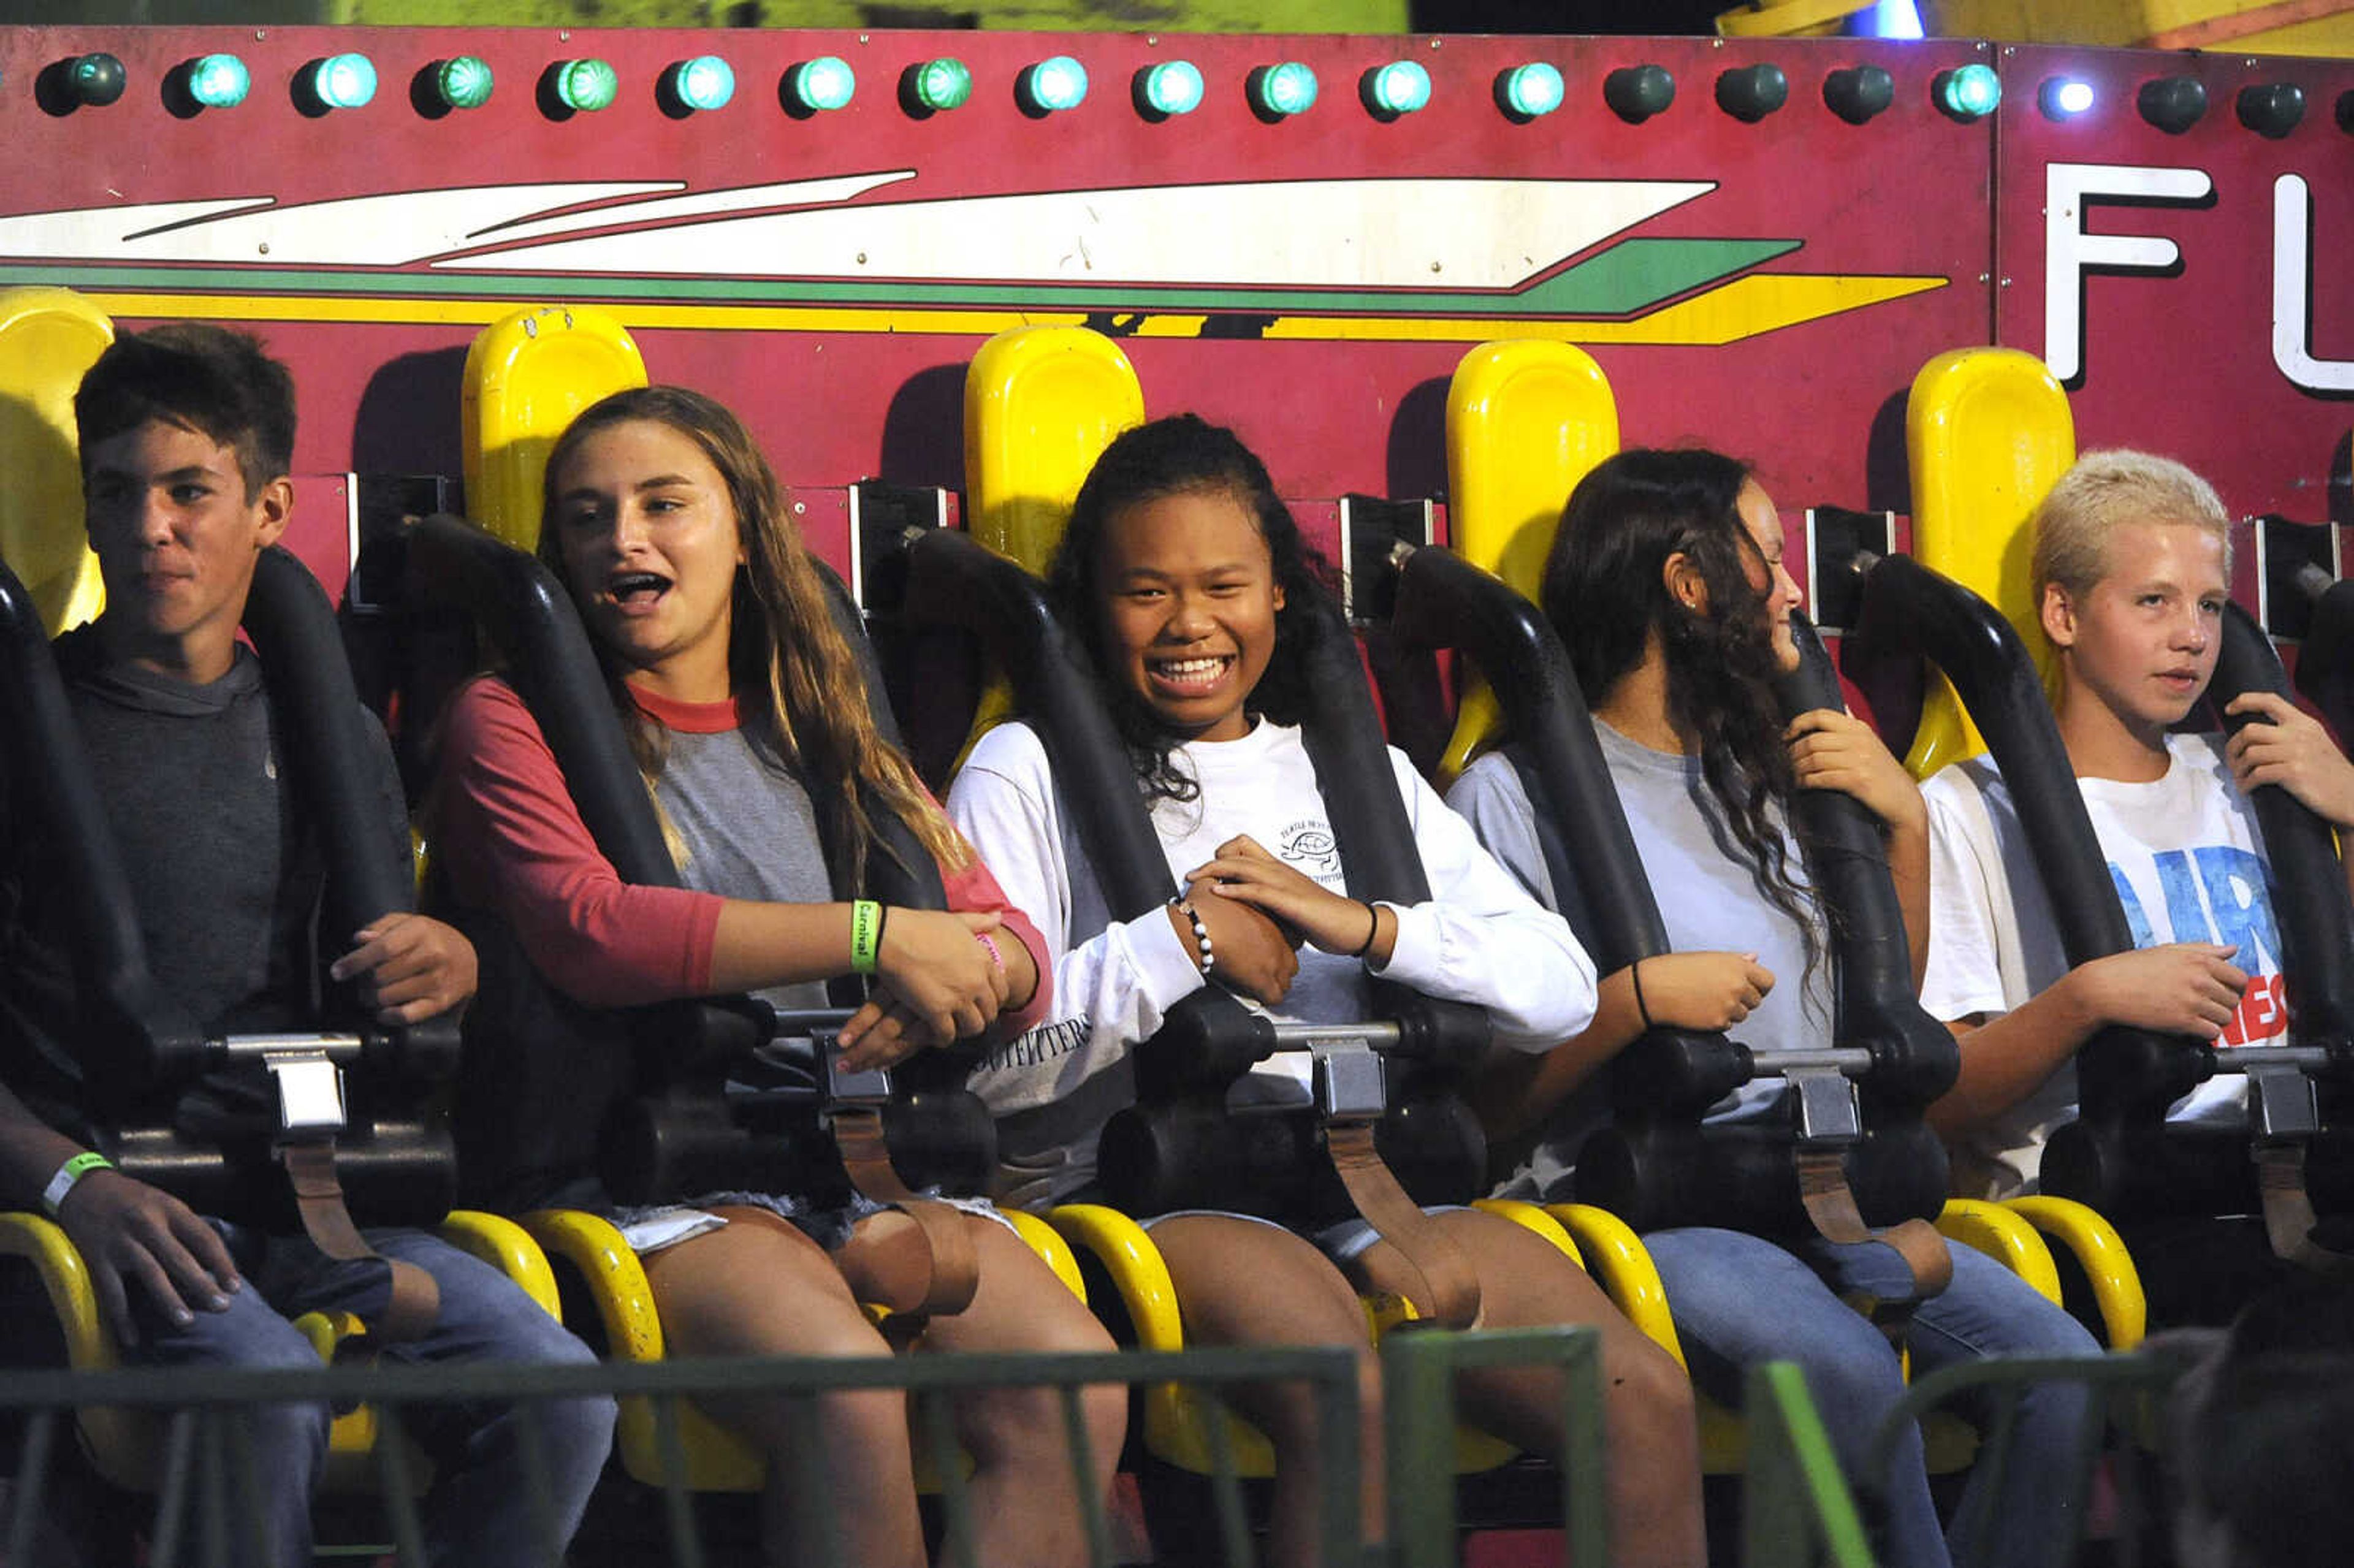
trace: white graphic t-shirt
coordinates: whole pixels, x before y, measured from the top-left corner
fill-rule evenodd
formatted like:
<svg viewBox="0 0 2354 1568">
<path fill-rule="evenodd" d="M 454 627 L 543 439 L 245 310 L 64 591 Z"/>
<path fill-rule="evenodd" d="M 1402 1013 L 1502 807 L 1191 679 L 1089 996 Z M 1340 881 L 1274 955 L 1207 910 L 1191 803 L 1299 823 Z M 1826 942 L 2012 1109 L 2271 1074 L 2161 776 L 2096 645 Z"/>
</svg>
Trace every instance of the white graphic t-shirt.
<svg viewBox="0 0 2354 1568">
<path fill-rule="evenodd" d="M 2279 936 L 2270 897 L 2268 867 L 2248 801 L 2230 779 L 2220 736 L 2170 736 L 2168 771 L 2147 784 L 2084 778 L 2078 782 L 2137 947 L 2200 940 L 2231 944 L 2252 981 L 2219 1045 L 2279 1044 L 2286 1029 Z M 2068 969 L 2049 899 L 2007 788 L 1989 758 L 1980 757 L 1944 768 L 1924 787 L 1932 831 L 1932 937 L 1922 1001 L 1934 1016 L 1948 1020 L 2009 1011 L 2050 986 Z M 2073 1116 L 2077 1094 L 2073 1065 L 2063 1065 L 2035 1092 L 1956 1149 L 1956 1189 L 2001 1196 L 2034 1187 L 2044 1141 L 2054 1125 Z M 2237 1122 L 2244 1116 L 2245 1079 L 2226 1072 L 2200 1085 L 2170 1109 L 2171 1120 Z"/>
</svg>

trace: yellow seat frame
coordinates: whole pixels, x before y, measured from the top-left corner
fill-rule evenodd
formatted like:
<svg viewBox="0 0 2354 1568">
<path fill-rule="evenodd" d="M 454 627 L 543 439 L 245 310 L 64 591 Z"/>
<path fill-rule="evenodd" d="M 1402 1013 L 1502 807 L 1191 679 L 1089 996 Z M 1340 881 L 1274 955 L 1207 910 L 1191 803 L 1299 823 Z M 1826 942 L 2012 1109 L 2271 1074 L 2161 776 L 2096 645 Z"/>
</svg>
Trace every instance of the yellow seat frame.
<svg viewBox="0 0 2354 1568">
<path fill-rule="evenodd" d="M 69 1370 L 111 1372 L 122 1364 L 120 1347 L 101 1315 L 87 1266 L 62 1228 L 45 1216 L 26 1213 L 0 1213 L 0 1255 L 25 1259 L 40 1281 L 63 1336 Z M 438 1229 L 444 1240 L 496 1268 L 524 1289 L 550 1317 L 560 1317 L 555 1278 L 538 1245 L 513 1221 L 476 1211 L 452 1211 Z M 162 1422 L 153 1415 L 93 1406 L 77 1413 L 81 1439 L 98 1472 L 111 1484 L 129 1490 L 153 1490 L 160 1473 Z M 337 1417 L 330 1427 L 328 1462 L 322 1487 L 331 1492 L 374 1491 L 377 1469 L 372 1459 L 377 1423 L 373 1408 L 364 1405 Z M 293 1321 L 325 1361 L 332 1361 L 342 1342 L 365 1332 L 359 1319 L 347 1313 L 308 1313 Z M 431 1468 L 417 1455 L 410 1473 L 429 1479 Z"/>
</svg>

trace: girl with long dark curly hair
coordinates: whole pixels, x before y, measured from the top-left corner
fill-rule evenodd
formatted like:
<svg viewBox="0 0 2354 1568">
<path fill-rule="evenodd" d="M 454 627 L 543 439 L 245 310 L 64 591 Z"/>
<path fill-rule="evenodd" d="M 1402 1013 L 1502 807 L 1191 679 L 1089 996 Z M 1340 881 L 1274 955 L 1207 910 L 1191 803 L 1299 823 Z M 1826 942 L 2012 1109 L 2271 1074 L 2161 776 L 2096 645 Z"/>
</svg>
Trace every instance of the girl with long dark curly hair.
<svg viewBox="0 0 2354 1568">
<path fill-rule="evenodd" d="M 1826 928 L 1790 835 L 1786 805 L 1797 789 L 1837 789 L 1856 798 L 1882 821 L 1918 984 L 1928 940 L 1926 811 L 1909 775 L 1861 720 L 1824 709 L 1781 723 L 1771 683 L 1799 660 L 1788 620 L 1801 595 L 1783 562 L 1784 534 L 1773 503 L 1744 464 L 1712 451 L 1630 450 L 1604 461 L 1572 493 L 1543 577 L 1542 605 L 1569 652 L 1673 949 L 1602 978 L 1595 1021 L 1543 1057 L 1498 1059 L 1478 1101 L 1498 1141 L 1534 1138 L 1532 1153 L 1505 1191 L 1518 1196 L 1566 1197 L 1578 1145 L 1599 1116 L 1574 1094 L 1598 1066 L 1651 1026 L 1727 1031 L 1760 1049 L 1828 1044 L 1834 997 Z M 1911 1568 L 2046 1563 L 2055 1548 L 2084 1398 L 2074 1385 L 2039 1383 L 2020 1398 L 2020 1426 L 1996 1497 L 1965 1497 L 1950 1548 L 1929 1490 L 1918 1431 L 1906 1427 L 1893 1454 L 1872 1446 L 1883 1417 L 1903 1393 L 1903 1372 L 1887 1339 L 1837 1293 L 1907 1294 L 1910 1277 L 1884 1246 L 1774 1240 L 1693 1226 L 1647 1234 L 1696 1383 L 1722 1402 L 1737 1404 L 1746 1367 L 1776 1358 L 1799 1361 L 1843 1461 L 1859 1479 L 1889 1483 L 1882 1521 L 1886 1561 Z M 1915 1311 L 1909 1339 L 1914 1372 L 1994 1354 L 2093 1354 L 2098 1347 L 2074 1321 L 1991 1257 L 1956 1245 L 1952 1285 Z M 1471 767 L 1448 799 L 1540 900 L 1554 902 L 1523 778 L 1502 754 Z M 1784 1115 L 1778 1079 L 1745 1085 L 1725 1118 Z M 1974 1493 L 1992 1479 L 1982 1466 L 1969 1482 Z"/>
<path fill-rule="evenodd" d="M 1057 608 L 1093 659 L 1170 867 L 1186 895 L 1135 921 L 1113 920 L 1083 855 L 1041 740 L 1026 725 L 1005 725 L 981 739 L 950 791 L 949 810 L 1047 939 L 1060 1019 L 999 1051 L 973 1079 L 1001 1118 L 1001 1151 L 1030 1202 L 1085 1194 L 1104 1120 L 1135 1098 L 1129 1055 L 1173 1003 L 1204 986 L 1221 985 L 1283 1017 L 1339 1023 L 1366 1017 L 1368 976 L 1484 1007 L 1506 1044 L 1538 1050 L 1582 1026 L 1592 1008 L 1591 965 L 1563 923 L 1531 901 L 1394 751 L 1389 760 L 1433 896 L 1407 906 L 1350 899 L 1320 780 L 1297 727 L 1318 698 L 1303 676 L 1327 580 L 1261 463 L 1233 432 L 1182 415 L 1126 432 L 1101 457 L 1080 491 L 1049 577 Z M 1569 1258 L 1534 1234 L 1484 1212 L 1437 1211 L 1436 1224 L 1477 1268 L 1484 1324 L 1593 1323 L 1604 1336 L 1615 1550 L 1628 1563 L 1697 1564 L 1703 1557 L 1691 1391 L 1674 1360 L 1635 1330 Z M 1175 1280 L 1189 1335 L 1209 1344 L 1330 1342 L 1359 1352 L 1368 1399 L 1379 1394 L 1357 1290 L 1411 1293 L 1417 1280 L 1396 1250 L 1361 1223 L 1310 1238 L 1260 1219 L 1193 1212 L 1154 1219 L 1150 1232 Z M 1270 1386 L 1235 1396 L 1268 1430 L 1278 1454 L 1274 1557 L 1288 1564 L 1311 1559 L 1316 1445 L 1305 1392 Z M 1529 1449 L 1561 1454 L 1558 1383 L 1523 1370 L 1464 1374 L 1459 1393 L 1469 1418 Z M 1278 1071 L 1246 1077 L 1252 1094 L 1299 1098 L 1305 1086 Z M 1381 1529 L 1378 1463 L 1367 1464 L 1367 1530 Z M 1367 1411 L 1368 1460 L 1377 1455 L 1379 1414 Z"/>
</svg>

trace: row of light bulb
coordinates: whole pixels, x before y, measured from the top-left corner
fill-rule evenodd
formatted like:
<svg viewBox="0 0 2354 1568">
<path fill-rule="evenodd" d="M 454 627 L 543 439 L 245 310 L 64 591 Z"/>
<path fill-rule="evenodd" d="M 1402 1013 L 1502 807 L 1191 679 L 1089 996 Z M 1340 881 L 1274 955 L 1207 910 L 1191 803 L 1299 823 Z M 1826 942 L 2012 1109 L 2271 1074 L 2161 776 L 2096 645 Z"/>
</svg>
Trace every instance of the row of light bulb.
<svg viewBox="0 0 2354 1568">
<path fill-rule="evenodd" d="M 369 57 L 351 51 L 312 61 L 296 75 L 296 96 L 323 109 L 355 109 L 373 101 L 379 81 Z M 822 56 L 790 67 L 779 84 L 780 100 L 793 112 L 816 113 L 846 108 L 857 91 L 857 73 L 841 56 Z M 1173 58 L 1136 71 L 1130 95 L 1139 112 L 1156 121 L 1189 114 L 1203 106 L 1208 86 L 1198 66 Z M 1315 68 L 1297 60 L 1256 67 L 1245 79 L 1252 111 L 1271 122 L 1303 113 L 1318 103 L 1321 88 Z M 1394 119 L 1418 111 L 1430 103 L 1433 84 L 1426 68 L 1412 59 L 1394 59 L 1366 69 L 1358 79 L 1358 98 L 1376 118 Z M 217 52 L 187 62 L 172 73 L 166 86 L 200 108 L 223 109 L 241 104 L 251 90 L 251 73 L 237 55 Z M 663 71 L 658 88 L 666 104 L 694 112 L 720 109 L 735 97 L 736 73 L 726 59 L 707 54 L 676 62 Z M 1025 111 L 1046 115 L 1078 108 L 1089 96 L 1089 75 L 1077 58 L 1057 54 L 1020 71 L 1015 92 Z M 610 107 L 619 97 L 620 74 L 609 60 L 584 58 L 556 62 L 542 77 L 543 90 L 561 111 L 591 111 Z M 1530 61 L 1497 74 L 1494 99 L 1506 115 L 1524 122 L 1552 113 L 1565 102 L 1565 79 L 1553 64 Z M 910 112 L 923 114 L 957 109 L 970 100 L 973 74 L 962 61 L 943 57 L 909 67 L 900 77 L 899 96 Z M 1611 71 L 1605 80 L 1605 100 L 1621 117 L 1638 122 L 1670 107 L 1676 83 L 1663 67 L 1645 65 Z M 1788 84 L 1777 67 L 1762 65 L 1727 70 L 1718 79 L 1717 101 L 1729 112 L 1753 121 L 1781 108 Z M 446 108 L 472 109 L 490 101 L 495 81 L 489 62 L 471 54 L 436 62 L 428 72 L 429 90 Z M 1868 119 L 1893 101 L 1893 79 L 1877 67 L 1832 72 L 1825 87 L 1826 101 L 1850 120 Z M 122 61 L 112 54 L 92 53 L 62 64 L 75 101 L 108 105 L 121 97 L 128 79 Z M 1939 90 L 1948 109 L 1966 109 L 1965 118 L 1990 111 L 2001 90 L 1992 70 L 1975 65 L 1946 75 L 1965 84 L 1960 93 Z"/>
<path fill-rule="evenodd" d="M 345 52 L 312 61 L 296 74 L 296 95 L 326 109 L 356 109 L 373 101 L 379 83 L 375 65 L 365 53 Z M 840 110 L 853 101 L 859 81 L 849 61 L 830 54 L 797 63 L 785 72 L 779 93 L 788 110 L 811 113 Z M 165 90 L 182 93 L 198 108 L 225 109 L 241 104 L 252 90 L 251 73 L 238 55 L 214 52 L 186 62 L 170 74 Z M 724 108 L 736 95 L 736 73 L 725 58 L 708 54 L 676 62 L 664 70 L 658 87 L 666 101 L 693 111 Z M 1066 111 L 1085 102 L 1091 86 L 1086 67 L 1072 56 L 1057 54 L 1020 71 L 1015 90 L 1023 108 L 1036 114 Z M 1132 90 L 1139 111 L 1158 118 L 1187 114 L 1200 107 L 1206 90 L 1202 71 L 1189 61 L 1172 59 L 1137 72 Z M 970 101 L 975 85 L 970 69 L 961 60 L 943 57 L 910 67 L 900 78 L 900 97 L 912 112 L 927 113 L 958 109 Z M 548 93 L 566 111 L 592 111 L 609 107 L 619 98 L 620 74 L 607 59 L 585 58 L 556 62 L 542 79 Z M 1360 93 L 1370 111 L 1390 117 L 1416 111 L 1428 104 L 1432 86 L 1426 68 L 1412 60 L 1394 60 L 1364 72 Z M 1247 89 L 1254 109 L 1277 119 L 1305 111 L 1318 101 L 1319 81 L 1311 66 L 1286 61 L 1252 71 Z M 450 109 L 472 109 L 490 101 L 495 81 L 489 62 L 470 54 L 435 63 L 428 75 L 430 90 Z M 1551 65 L 1531 64 L 1503 74 L 1497 89 L 1509 111 L 1533 118 L 1559 107 L 1564 91 L 1560 73 Z M 75 102 L 102 106 L 120 100 L 129 79 L 119 57 L 99 51 L 60 64 Z"/>
<path fill-rule="evenodd" d="M 354 109 L 370 103 L 378 89 L 376 67 L 364 53 L 342 53 L 311 62 L 295 78 L 297 97 L 324 109 Z M 857 74 L 847 60 L 829 54 L 794 64 L 783 74 L 779 95 L 789 111 L 811 115 L 845 108 L 858 90 Z M 1129 90 L 1138 112 L 1156 121 L 1189 114 L 1203 106 L 1207 84 L 1198 66 L 1172 58 L 1136 71 Z M 737 83 L 731 65 L 716 55 L 677 60 L 663 72 L 657 89 L 665 105 L 686 112 L 716 111 L 732 101 Z M 1245 79 L 1252 111 L 1270 122 L 1303 113 L 1319 101 L 1319 75 L 1305 62 L 1288 61 L 1256 67 Z M 251 73 L 235 54 L 212 53 L 186 62 L 171 74 L 165 88 L 201 108 L 233 108 L 250 93 Z M 1423 110 L 1432 100 L 1431 76 L 1414 59 L 1394 59 L 1363 71 L 1356 85 L 1364 108 L 1377 118 L 1394 119 Z M 618 101 L 620 75 L 607 59 L 557 61 L 541 77 L 541 91 L 561 111 L 599 111 Z M 1074 110 L 1087 100 L 1087 69 L 1074 57 L 1057 54 L 1022 69 L 1014 86 L 1023 110 L 1038 116 Z M 943 57 L 909 66 L 897 88 L 903 107 L 918 115 L 960 109 L 972 97 L 974 76 L 964 61 Z M 1562 108 L 1566 91 L 1563 73 L 1552 64 L 1532 61 L 1498 73 L 1492 90 L 1499 109 L 1515 121 L 1532 121 Z M 1754 122 L 1785 107 L 1790 85 L 1779 67 L 1759 64 L 1726 69 L 1715 79 L 1715 100 L 1725 113 Z M 1930 98 L 1938 110 L 1963 122 L 1984 119 L 2000 106 L 2003 81 L 1992 67 L 1975 62 L 1935 74 Z M 1604 78 L 1603 99 L 1620 118 L 1638 123 L 1671 106 L 1675 79 L 1662 66 L 1648 64 L 1614 69 Z M 1893 104 L 1894 79 L 1879 66 L 1833 69 L 1822 83 L 1823 101 L 1839 116 L 1860 125 Z M 2172 133 L 2185 130 L 2206 111 L 2205 89 L 2195 78 L 2179 75 L 2142 83 L 2137 104 L 2145 120 Z M 2303 117 L 2304 95 L 2293 83 L 2263 83 L 2242 89 L 2236 105 L 2243 123 L 2268 136 L 2285 136 Z M 490 101 L 494 83 L 491 66 L 469 54 L 434 63 L 426 76 L 430 92 L 448 109 L 473 109 Z M 118 57 L 94 52 L 60 64 L 74 100 L 100 105 L 119 100 L 128 79 Z M 2054 122 L 2080 117 L 2096 106 L 2096 90 L 2081 79 L 2055 76 L 2040 84 L 2037 104 Z M 2354 91 L 2339 100 L 2337 118 L 2354 131 Z"/>
</svg>

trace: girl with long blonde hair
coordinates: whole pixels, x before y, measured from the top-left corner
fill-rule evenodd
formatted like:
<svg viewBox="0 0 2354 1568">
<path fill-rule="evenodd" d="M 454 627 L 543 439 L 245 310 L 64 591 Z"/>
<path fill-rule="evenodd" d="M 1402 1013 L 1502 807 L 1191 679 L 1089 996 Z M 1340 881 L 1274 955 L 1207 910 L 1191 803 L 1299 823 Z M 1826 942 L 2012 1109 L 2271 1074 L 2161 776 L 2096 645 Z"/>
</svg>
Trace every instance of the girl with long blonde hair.
<svg viewBox="0 0 2354 1568">
<path fill-rule="evenodd" d="M 439 786 L 440 853 L 460 900 L 503 919 L 561 1001 L 585 1011 L 748 991 L 782 1008 L 823 1007 L 827 980 L 856 971 L 873 975 L 869 996 L 842 1033 L 847 1067 L 885 1066 L 966 1036 L 1023 1027 L 1047 1002 L 1040 941 L 871 719 L 858 662 L 768 462 L 727 408 L 691 390 L 658 387 L 617 393 L 581 414 L 550 452 L 540 550 L 578 606 L 671 842 L 684 888 L 625 885 L 595 847 L 531 713 L 502 680 L 478 680 L 452 703 Z M 794 1193 L 711 1192 L 687 1206 L 617 1214 L 641 1252 L 673 1355 L 886 1355 L 859 1300 L 899 1298 L 929 1265 L 918 1226 L 898 1209 Z M 800 1432 L 785 1400 L 745 1397 L 702 1403 L 769 1457 L 769 1555 L 790 1557 L 799 1519 L 783 1484 L 796 1442 L 818 1446 L 837 1537 L 854 1563 L 913 1565 L 923 1559 L 902 1400 L 862 1393 L 821 1400 L 817 1432 Z M 1008 1389 L 960 1396 L 957 1433 L 970 1460 L 979 1560 L 1044 1564 L 1083 1561 L 1086 1542 L 1059 1413 L 1050 1393 Z M 598 1126 L 626 1073 L 571 1040 L 490 1037 L 487 1048 L 514 1054 L 518 1075 L 493 1108 L 508 1123 L 490 1196 L 507 1206 L 602 1201 L 592 1175 Z M 931 1319 L 916 1343 L 929 1351 L 1108 1350 L 1108 1336 L 1008 1227 L 975 1204 L 963 1215 L 981 1266 L 970 1305 Z M 862 904 L 868 857 L 894 819 L 938 866 L 949 907 L 939 911 Z M 1125 1401 L 1115 1388 L 1088 1391 L 1085 1406 L 1098 1489 L 1118 1453 Z"/>
</svg>

